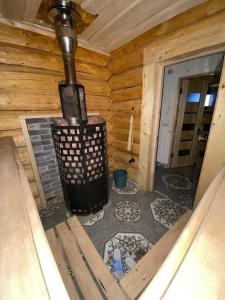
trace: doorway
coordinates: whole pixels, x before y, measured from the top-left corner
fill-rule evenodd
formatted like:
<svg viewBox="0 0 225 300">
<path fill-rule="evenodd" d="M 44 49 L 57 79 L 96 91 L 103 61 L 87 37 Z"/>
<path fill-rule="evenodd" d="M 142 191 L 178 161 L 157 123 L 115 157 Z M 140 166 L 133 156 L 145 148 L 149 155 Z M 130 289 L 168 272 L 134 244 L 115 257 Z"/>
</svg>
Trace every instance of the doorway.
<svg viewBox="0 0 225 300">
<path fill-rule="evenodd" d="M 199 168 L 201 168 L 202 161 L 206 147 L 209 131 L 210 128 L 217 95 L 220 76 L 220 73 L 213 75 L 208 75 L 200 77 L 185 78 L 181 79 L 179 85 L 178 106 L 175 126 L 173 136 L 173 143 L 171 149 L 170 160 L 169 164 L 171 168 L 180 167 L 186 167 L 195 165 Z"/>
<path fill-rule="evenodd" d="M 165 68 L 160 124 L 158 143 L 157 160 L 155 174 L 155 184 L 154 189 L 160 192 L 176 202 L 184 204 L 187 208 L 192 208 L 194 200 L 206 147 L 214 109 L 216 101 L 223 59 L 223 54 L 217 54 L 184 62 L 174 65 Z"/>
</svg>

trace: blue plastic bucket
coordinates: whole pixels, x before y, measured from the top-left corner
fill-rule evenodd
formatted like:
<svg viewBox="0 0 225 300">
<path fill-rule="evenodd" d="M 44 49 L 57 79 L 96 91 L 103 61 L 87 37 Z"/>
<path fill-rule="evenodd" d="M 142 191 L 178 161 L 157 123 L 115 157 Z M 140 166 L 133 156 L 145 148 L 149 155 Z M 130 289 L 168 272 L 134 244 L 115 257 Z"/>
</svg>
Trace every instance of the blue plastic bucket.
<svg viewBox="0 0 225 300">
<path fill-rule="evenodd" d="M 122 188 L 126 186 L 127 182 L 127 170 L 122 169 L 118 169 L 114 171 L 113 174 L 115 185 L 118 188 Z"/>
</svg>

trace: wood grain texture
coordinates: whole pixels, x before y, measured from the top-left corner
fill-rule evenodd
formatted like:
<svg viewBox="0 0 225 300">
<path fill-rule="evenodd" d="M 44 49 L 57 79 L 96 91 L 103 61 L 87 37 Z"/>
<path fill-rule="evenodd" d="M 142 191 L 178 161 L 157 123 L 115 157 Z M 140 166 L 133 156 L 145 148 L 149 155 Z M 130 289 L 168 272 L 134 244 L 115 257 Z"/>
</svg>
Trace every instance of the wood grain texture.
<svg viewBox="0 0 225 300">
<path fill-rule="evenodd" d="M 26 168 L 31 167 L 30 163 L 30 159 L 24 143 L 24 138 L 19 120 L 19 116 L 23 115 L 54 114 L 61 110 L 58 92 L 58 82 L 64 79 L 64 73 L 62 60 L 60 51 L 55 39 L 21 29 L 0 24 L 0 78 L 1 82 L 0 93 L 0 136 L 12 135 L 18 149 L 18 154 L 23 164 Z M 108 122 L 110 121 L 109 110 L 111 105 L 111 101 L 110 97 L 111 89 L 108 82 L 110 75 L 107 65 L 110 57 L 78 47 L 76 54 L 76 63 L 78 79 L 85 85 L 88 111 L 103 112 Z M 40 206 L 40 199 L 36 183 L 29 174 L 29 181 L 38 206 Z M 107 126 L 109 131 L 112 131 L 110 122 Z"/>
<path fill-rule="evenodd" d="M 112 75 L 110 82 L 112 90 L 111 97 L 113 102 L 111 108 L 112 112 L 117 111 L 122 111 L 129 116 L 130 114 L 133 101 L 138 99 L 142 99 L 143 95 L 143 89 L 142 82 L 139 75 L 135 74 L 133 70 L 138 70 L 139 74 L 143 73 L 143 64 L 154 64 L 156 60 L 159 62 L 169 58 L 175 55 L 182 58 L 183 54 L 193 50 L 193 55 L 202 48 L 211 46 L 218 40 L 223 41 L 225 34 L 223 33 L 225 16 L 225 5 L 223 0 L 212 0 L 199 5 L 165 22 L 143 34 L 137 38 L 116 50 L 112 51 L 109 64 L 109 69 Z M 113 137 L 124 142 L 126 134 L 118 134 L 118 130 L 115 125 L 112 131 Z M 143 55 L 144 48 L 149 48 L 149 54 L 148 59 L 143 63 Z M 140 160 L 143 166 L 143 173 L 148 163 L 147 159 L 143 162 Z M 154 165 L 150 172 L 146 170 L 145 174 L 151 174 L 154 178 Z M 154 126 L 154 136 L 157 140 L 157 126 Z M 153 91 L 152 98 L 153 102 L 156 98 L 155 91 Z M 206 37 L 204 42 L 200 41 L 198 37 Z M 154 156 L 153 152 L 148 157 L 152 160 Z M 153 111 L 154 120 L 156 120 L 155 111 Z M 125 79 L 126 73 L 128 77 L 128 83 Z M 153 186 L 153 182 L 148 186 Z M 151 119 L 150 114 L 147 118 Z M 145 144 L 146 148 L 143 152 L 148 148 Z M 125 127 L 128 125 L 121 125 Z M 191 134 L 190 132 L 185 134 Z"/>
<path fill-rule="evenodd" d="M 37 299 L 69 299 L 45 236 L 29 185 L 21 165 L 17 157 L 13 143 L 12 138 L 6 137 L 0 138 L 0 156 L 1 174 L 0 178 L 1 196 L 1 201 L 0 205 L 2 214 L 0 235 L 1 239 L 1 245 L 0 249 L 2 261 L 0 272 L 0 299 L 30 299 L 31 295 Z"/>
</svg>

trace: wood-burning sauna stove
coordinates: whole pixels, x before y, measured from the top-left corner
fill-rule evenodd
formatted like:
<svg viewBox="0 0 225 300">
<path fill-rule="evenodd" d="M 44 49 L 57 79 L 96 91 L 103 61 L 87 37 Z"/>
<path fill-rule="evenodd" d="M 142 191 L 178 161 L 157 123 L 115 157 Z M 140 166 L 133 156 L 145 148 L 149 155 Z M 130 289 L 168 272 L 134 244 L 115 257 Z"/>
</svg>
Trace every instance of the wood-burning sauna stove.
<svg viewBox="0 0 225 300">
<path fill-rule="evenodd" d="M 63 55 L 65 75 L 65 81 L 59 83 L 59 89 L 63 118 L 55 118 L 52 127 L 52 132 L 58 164 L 65 202 L 69 210 L 75 214 L 87 214 L 96 212 L 101 209 L 108 201 L 109 192 L 108 173 L 107 151 L 106 130 L 106 125 L 104 120 L 100 115 L 87 117 L 84 85 L 77 84 L 74 56 L 77 45 L 77 38 L 75 29 L 77 13 L 70 1 L 60 0 L 56 0 L 54 6 L 49 9 L 49 15 L 50 19 L 55 25 L 56 36 Z"/>
</svg>

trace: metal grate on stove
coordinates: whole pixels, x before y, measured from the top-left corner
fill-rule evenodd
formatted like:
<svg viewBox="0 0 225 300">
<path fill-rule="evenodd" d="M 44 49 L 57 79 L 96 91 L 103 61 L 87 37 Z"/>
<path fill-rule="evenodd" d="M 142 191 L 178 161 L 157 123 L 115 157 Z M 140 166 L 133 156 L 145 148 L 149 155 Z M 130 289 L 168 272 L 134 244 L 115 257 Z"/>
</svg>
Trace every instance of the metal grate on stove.
<svg viewBox="0 0 225 300">
<path fill-rule="evenodd" d="M 52 126 L 53 132 L 53 136 L 56 152 L 61 178 L 63 180 L 68 184 L 85 184 L 102 177 L 107 170 L 106 127 L 104 122 L 100 124 L 90 124 L 78 126 Z"/>
</svg>

